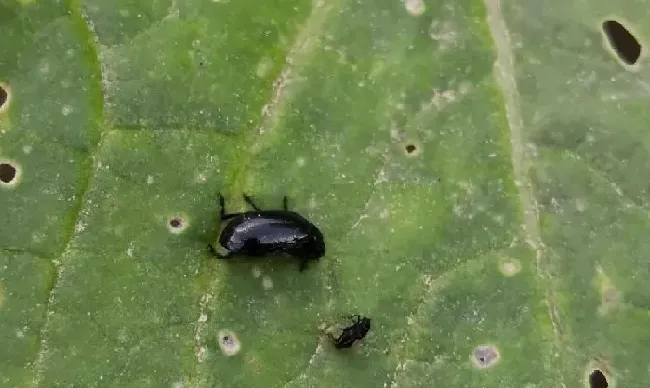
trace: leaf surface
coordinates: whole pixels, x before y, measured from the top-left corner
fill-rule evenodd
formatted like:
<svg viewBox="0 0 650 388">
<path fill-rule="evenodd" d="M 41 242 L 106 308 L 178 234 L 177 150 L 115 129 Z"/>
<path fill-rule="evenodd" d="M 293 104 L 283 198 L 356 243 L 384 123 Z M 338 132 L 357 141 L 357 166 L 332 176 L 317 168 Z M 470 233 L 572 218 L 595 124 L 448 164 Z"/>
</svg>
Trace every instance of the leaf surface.
<svg viewBox="0 0 650 388">
<path fill-rule="evenodd" d="M 622 63 L 601 30 L 604 18 L 618 16 L 643 44 L 645 7 L 641 0 L 621 6 L 602 2 L 401 1 L 356 2 L 290 0 L 265 4 L 248 0 L 62 1 L 5 1 L 0 4 L 0 86 L 9 97 L 0 103 L 0 181 L 3 222 L 0 226 L 0 381 L 2 387 L 433 387 L 587 387 L 590 372 L 601 369 L 612 386 L 643 387 L 649 368 L 644 357 L 650 321 L 647 264 L 649 141 L 645 133 L 647 88 L 644 51 L 635 66 Z M 244 192 L 265 209 L 279 209 L 286 194 L 291 208 L 313 221 L 325 234 L 327 254 L 302 273 L 294 259 L 215 260 L 207 249 L 220 233 L 218 192 L 225 195 L 227 212 L 245 211 Z M 351 323 L 341 316 L 355 314 L 372 318 L 370 334 L 351 349 L 335 350 L 327 336 Z M 7 165 L 17 169 L 13 180 L 7 178 Z"/>
</svg>

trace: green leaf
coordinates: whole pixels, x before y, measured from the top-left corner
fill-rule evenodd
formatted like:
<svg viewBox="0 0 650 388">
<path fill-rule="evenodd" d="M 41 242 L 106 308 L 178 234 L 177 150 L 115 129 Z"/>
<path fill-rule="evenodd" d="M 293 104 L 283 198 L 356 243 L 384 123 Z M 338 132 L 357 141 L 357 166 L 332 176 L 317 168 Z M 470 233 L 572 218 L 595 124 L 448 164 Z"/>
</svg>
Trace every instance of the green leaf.
<svg viewBox="0 0 650 388">
<path fill-rule="evenodd" d="M 646 136 L 648 85 L 646 72 L 644 3 L 472 0 L 448 1 L 255 1 L 245 0 L 68 1 L 3 0 L 0 9 L 0 159 L 0 387 L 570 387 L 589 386 L 589 374 L 599 369 L 611 386 L 646 387 L 650 293 L 648 264 L 650 137 Z M 266 209 L 280 208 L 286 194 L 291 208 L 312 220 L 325 234 L 327 255 L 301 273 L 295 260 L 277 258 L 217 260 L 207 250 L 220 231 L 218 193 L 224 194 L 228 211 L 245 210 L 244 192 Z M 633 64 L 623 62 L 601 26 L 606 17 L 618 20 L 642 42 L 641 57 Z M 350 323 L 342 315 L 360 314 L 373 319 L 369 335 L 350 349 L 335 349 L 328 337 Z"/>
</svg>

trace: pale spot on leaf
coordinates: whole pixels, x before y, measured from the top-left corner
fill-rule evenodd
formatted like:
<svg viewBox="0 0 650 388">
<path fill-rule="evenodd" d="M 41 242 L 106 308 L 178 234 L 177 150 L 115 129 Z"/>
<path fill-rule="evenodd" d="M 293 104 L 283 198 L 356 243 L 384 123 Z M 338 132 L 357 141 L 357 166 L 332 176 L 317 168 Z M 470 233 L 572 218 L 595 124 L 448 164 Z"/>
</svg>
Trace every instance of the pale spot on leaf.
<svg viewBox="0 0 650 388">
<path fill-rule="evenodd" d="M 418 16 L 422 15 L 425 11 L 426 7 L 423 0 L 404 0 L 404 2 L 406 9 L 408 13 L 414 16 Z"/>
</svg>

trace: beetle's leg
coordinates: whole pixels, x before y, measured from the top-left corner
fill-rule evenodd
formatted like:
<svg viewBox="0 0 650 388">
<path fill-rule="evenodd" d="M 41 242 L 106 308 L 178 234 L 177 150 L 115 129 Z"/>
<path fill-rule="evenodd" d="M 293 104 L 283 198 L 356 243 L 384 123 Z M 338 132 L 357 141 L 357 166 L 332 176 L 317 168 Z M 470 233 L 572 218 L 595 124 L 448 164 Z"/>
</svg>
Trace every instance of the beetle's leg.
<svg viewBox="0 0 650 388">
<path fill-rule="evenodd" d="M 220 220 L 226 220 L 232 218 L 241 214 L 242 213 L 231 213 L 229 214 L 222 214 L 220 218 L 222 219 Z"/>
<path fill-rule="evenodd" d="M 302 272 L 307 268 L 309 261 L 308 259 L 303 259 L 305 260 L 301 260 L 299 268 L 299 271 Z"/>
<path fill-rule="evenodd" d="M 283 207 L 286 212 L 288 209 L 288 199 L 286 195 L 285 195 L 283 199 Z"/>
<path fill-rule="evenodd" d="M 248 195 L 244 194 L 243 196 L 245 201 L 252 207 L 256 210 L 259 211 L 260 211 L 260 208 L 257 207 L 252 200 Z"/>
<path fill-rule="evenodd" d="M 221 193 L 219 193 L 220 214 L 220 219 L 222 220 L 226 220 L 234 217 L 240 214 L 242 213 L 235 213 L 227 214 L 225 208 L 225 200 Z"/>
<path fill-rule="evenodd" d="M 219 256 L 216 250 L 212 244 L 208 244 L 208 248 L 210 252 L 213 256 L 219 257 Z"/>
<path fill-rule="evenodd" d="M 225 200 L 222 194 L 221 193 L 217 194 L 219 195 L 220 213 L 220 218 L 224 218 L 225 215 L 226 217 L 225 204 Z"/>
</svg>

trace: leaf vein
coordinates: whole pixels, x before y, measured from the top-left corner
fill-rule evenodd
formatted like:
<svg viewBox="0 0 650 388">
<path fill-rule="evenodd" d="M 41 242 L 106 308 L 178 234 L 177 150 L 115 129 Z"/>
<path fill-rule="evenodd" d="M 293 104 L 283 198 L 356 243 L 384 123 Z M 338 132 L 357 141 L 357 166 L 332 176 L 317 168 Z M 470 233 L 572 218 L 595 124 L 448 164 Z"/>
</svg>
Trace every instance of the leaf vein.
<svg viewBox="0 0 650 388">
<path fill-rule="evenodd" d="M 295 77 L 294 70 L 304 56 L 309 54 L 310 50 L 314 47 L 330 12 L 337 6 L 338 2 L 323 3 L 314 1 L 312 11 L 299 31 L 285 58 L 284 65 L 279 75 L 274 81 L 270 101 L 262 107 L 259 122 L 256 128 L 243 132 L 239 140 L 240 147 L 243 151 L 229 180 L 229 187 L 231 192 L 242 192 L 246 183 L 246 176 L 254 153 L 258 151 L 263 140 L 263 134 L 277 126 L 285 99 L 287 89 Z M 220 280 L 216 279 L 209 282 L 201 291 L 201 297 L 199 303 L 199 317 L 207 316 L 209 310 L 209 300 L 215 297 Z M 198 357 L 203 346 L 203 334 L 207 321 L 200 321 L 196 323 L 195 338 L 195 347 L 197 354 L 195 374 L 195 386 L 201 379 L 200 361 Z M 196 277 L 206 276 L 203 265 Z"/>
<path fill-rule="evenodd" d="M 39 386 L 43 377 L 44 365 L 47 360 L 48 352 L 47 335 L 50 324 L 51 308 L 55 301 L 57 287 L 60 283 L 61 277 L 65 269 L 63 259 L 71 244 L 74 239 L 76 226 L 82 211 L 85 198 L 91 186 L 94 175 L 94 158 L 104 138 L 104 132 L 101 132 L 98 139 L 94 143 L 90 140 L 90 145 L 85 158 L 80 161 L 81 166 L 76 186 L 75 201 L 64 224 L 63 239 L 60 249 L 53 254 L 50 260 L 52 272 L 52 276 L 46 290 L 45 311 L 45 321 L 38 334 L 35 341 L 38 344 L 34 363 L 35 371 L 33 386 Z M 80 39 L 84 40 L 87 49 L 92 56 L 90 64 L 93 69 L 98 93 L 97 97 L 98 103 L 96 111 L 97 116 L 96 125 L 102 129 L 103 107 L 104 95 L 101 84 L 102 77 L 96 38 L 87 19 L 78 4 L 70 5 L 69 16 L 73 22 L 79 24 L 84 32 Z M 87 136 L 92 139 L 90 132 Z"/>
<path fill-rule="evenodd" d="M 512 48 L 513 44 L 501 8 L 501 0 L 484 0 L 487 11 L 487 20 L 489 28 L 497 53 L 494 70 L 495 77 L 500 85 L 503 93 L 508 125 L 511 138 L 512 166 L 522 211 L 524 231 L 528 245 L 534 250 L 536 257 L 537 274 L 543 280 L 546 291 L 546 302 L 550 319 L 552 323 L 554 343 L 555 347 L 559 347 L 560 335 L 559 315 L 557 311 L 549 258 L 544 259 L 544 244 L 541 237 L 538 206 L 534 194 L 534 188 L 528 177 L 528 171 L 531 161 L 527 159 L 524 151 L 525 143 L 523 130 L 524 126 L 521 110 L 518 102 L 520 97 L 517 82 L 515 78 L 515 60 Z M 562 375 L 560 385 L 565 386 Z"/>
</svg>

